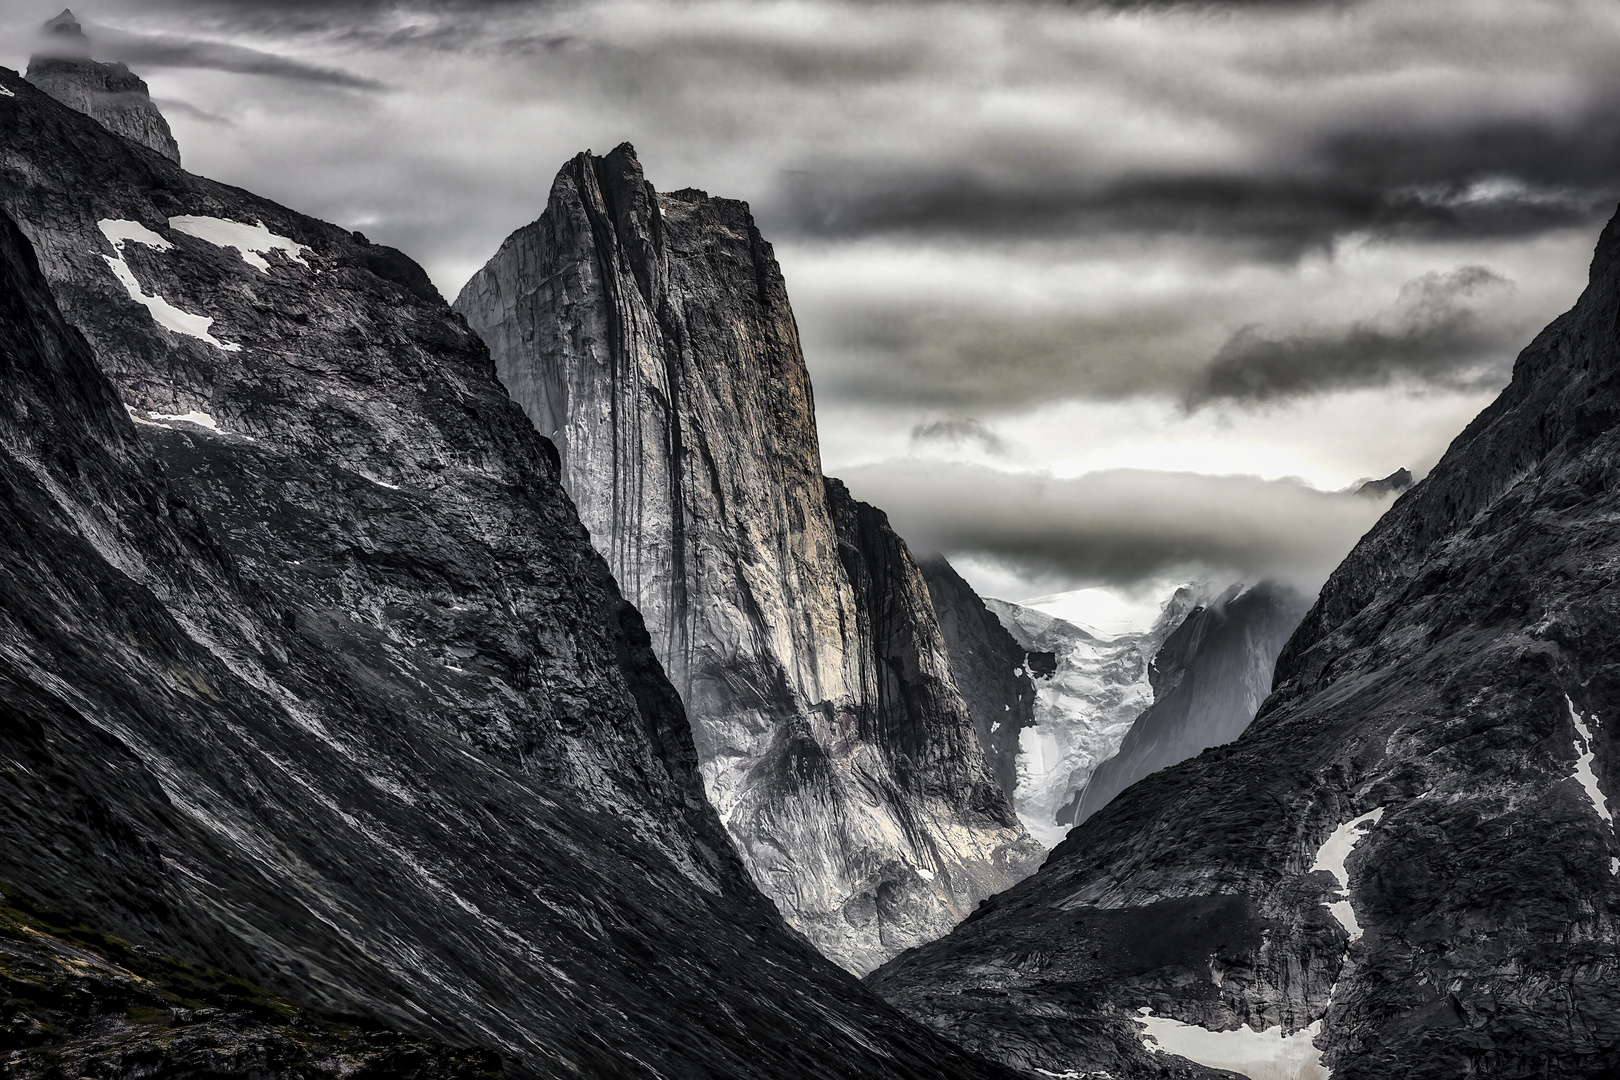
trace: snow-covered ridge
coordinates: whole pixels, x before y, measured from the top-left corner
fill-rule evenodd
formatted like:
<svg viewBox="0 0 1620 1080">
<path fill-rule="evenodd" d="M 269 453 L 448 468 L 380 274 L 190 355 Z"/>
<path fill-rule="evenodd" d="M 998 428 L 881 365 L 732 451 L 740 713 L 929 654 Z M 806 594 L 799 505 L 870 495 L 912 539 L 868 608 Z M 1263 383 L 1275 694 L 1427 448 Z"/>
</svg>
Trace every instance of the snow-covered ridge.
<svg viewBox="0 0 1620 1080">
<path fill-rule="evenodd" d="M 270 264 L 263 256 L 267 251 L 282 250 L 289 259 L 307 268 L 309 264 L 301 256 L 309 248 L 286 237 L 273 233 L 260 221 L 252 225 L 206 216 L 178 216 L 169 218 L 170 229 L 192 236 L 219 247 L 235 248 L 244 261 L 264 273 L 269 273 Z"/>
<path fill-rule="evenodd" d="M 219 340 L 210 333 L 213 318 L 183 311 L 156 294 L 147 294 L 123 257 L 124 245 L 131 241 L 165 252 L 173 248 L 170 242 L 137 222 L 117 219 L 103 219 L 97 225 L 115 251 L 115 256 L 102 256 L 119 282 L 124 286 L 130 298 L 146 307 L 154 320 L 165 329 L 202 340 L 223 351 L 233 352 L 241 350 L 241 345 Z"/>
</svg>

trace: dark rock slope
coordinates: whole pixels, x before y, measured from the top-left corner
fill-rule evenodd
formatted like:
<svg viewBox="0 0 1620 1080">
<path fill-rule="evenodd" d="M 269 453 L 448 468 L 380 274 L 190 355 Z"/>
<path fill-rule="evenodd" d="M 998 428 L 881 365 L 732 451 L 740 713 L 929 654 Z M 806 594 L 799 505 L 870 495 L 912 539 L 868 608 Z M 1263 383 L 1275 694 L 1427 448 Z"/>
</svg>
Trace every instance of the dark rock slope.
<svg viewBox="0 0 1620 1080">
<path fill-rule="evenodd" d="M 1010 801 L 1017 789 L 1020 733 L 1035 723 L 1036 692 L 1026 651 L 942 554 L 935 554 L 918 560 L 948 653 L 952 675 L 971 714 L 978 739 L 997 782 Z M 1044 657 L 1055 666 L 1055 658 L 1048 654 Z"/>
<path fill-rule="evenodd" d="M 560 451 L 562 476 L 598 549 L 647 622 L 653 646 L 689 709 L 708 791 L 760 886 L 823 952 L 857 973 L 947 930 L 985 898 L 1031 872 L 1040 855 L 993 784 L 966 708 L 952 682 L 943 641 L 910 553 L 887 531 L 876 551 L 833 525 L 839 505 L 822 480 L 811 388 L 781 272 L 745 205 L 691 190 L 658 194 L 627 144 L 604 157 L 582 153 L 560 171 L 542 217 L 511 235 L 460 295 L 455 307 L 488 342 L 503 384 Z M 905 598 L 890 610 L 905 627 L 870 619 L 870 595 Z M 928 686 L 927 694 L 892 697 L 887 687 Z"/>
<path fill-rule="evenodd" d="M 90 57 L 90 42 L 69 9 L 45 24 L 46 51 L 31 58 L 26 77 L 28 81 L 63 104 L 98 121 L 109 130 L 157 152 L 179 164 L 180 151 L 165 117 L 152 101 L 146 83 L 121 63 L 98 63 Z"/>
<path fill-rule="evenodd" d="M 1093 815 L 1125 789 L 1143 777 L 1237 738 L 1249 725 L 1271 688 L 1276 658 L 1309 607 L 1309 601 L 1296 590 L 1277 582 L 1263 581 L 1251 588 L 1237 582 L 1209 604 L 1194 609 L 1156 652 L 1148 670 L 1155 701 L 1135 720 L 1116 754 L 1097 767 L 1080 793 L 1071 821 L 1077 825 Z"/>
<path fill-rule="evenodd" d="M 235 973 L 314 1005 L 368 1014 L 400 1029 L 499 1052 L 510 1075 L 573 1077 L 930 1077 L 989 1073 L 879 1003 L 792 933 L 750 882 L 704 794 L 681 705 L 558 482 L 556 455 L 497 383 L 487 351 L 405 257 L 256 197 L 187 174 L 0 70 L 0 208 L 20 222 L 40 259 L 9 224 L 0 229 L 0 876 L 34 900 L 141 946 Z"/>
<path fill-rule="evenodd" d="M 1020 1065 L 1150 1076 L 1170 1059 L 1140 1054 L 1135 1009 L 1177 1046 L 1188 1041 L 1170 1019 L 1205 1028 L 1303 1032 L 1336 1080 L 1473 1077 L 1612 1077 L 1620 1066 L 1620 850 L 1613 818 L 1620 785 L 1620 533 L 1620 224 L 1612 222 L 1599 240 L 1586 292 L 1518 357 L 1510 386 L 1458 437 L 1429 477 L 1402 496 L 1336 571 L 1279 659 L 1274 692 L 1241 739 L 1139 782 L 1071 834 L 1035 877 L 1004 894 L 948 938 L 893 962 L 869 980 L 889 999 L 969 1045 Z M 1284 1076 L 1321 1076 L 1305 1062 Z"/>
<path fill-rule="evenodd" d="M 254 1076 L 274 1080 L 495 1080 L 502 1075 L 499 1058 L 487 1050 L 460 1050 L 388 1029 L 366 1019 L 313 1008 L 263 990 L 235 976 L 196 967 L 25 906 L 8 896 L 0 907 L 0 1045 L 6 1077 Z"/>
</svg>

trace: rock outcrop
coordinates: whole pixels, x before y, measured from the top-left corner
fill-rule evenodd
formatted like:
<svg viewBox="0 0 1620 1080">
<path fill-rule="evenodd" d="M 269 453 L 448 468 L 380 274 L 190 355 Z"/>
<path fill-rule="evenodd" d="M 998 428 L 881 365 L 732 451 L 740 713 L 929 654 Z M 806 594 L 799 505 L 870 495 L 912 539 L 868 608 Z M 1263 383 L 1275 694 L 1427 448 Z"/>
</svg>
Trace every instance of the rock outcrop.
<svg viewBox="0 0 1620 1080">
<path fill-rule="evenodd" d="M 178 164 L 181 153 L 166 120 L 151 98 L 147 84 L 123 63 L 101 63 L 91 59 L 89 41 L 70 10 L 66 10 L 45 25 L 46 50 L 32 57 L 25 77 L 28 81 L 63 104 L 96 120 L 110 131 L 157 152 Z"/>
<path fill-rule="evenodd" d="M 1036 688 L 1035 723 L 1022 734 L 1014 806 L 1027 829 L 1049 847 L 1060 842 L 1073 822 L 1073 813 L 1094 769 L 1115 753 L 1136 719 L 1154 700 L 1149 676 L 1151 661 L 1161 644 L 1205 597 L 1201 587 L 1183 586 L 1170 596 L 1151 628 L 1107 637 L 1042 611 L 997 599 L 985 600 L 988 607 L 1026 651 Z"/>
<path fill-rule="evenodd" d="M 1010 801 L 1017 789 L 1020 733 L 1034 724 L 1036 693 L 1027 652 L 943 555 L 934 554 L 918 560 L 949 656 L 952 676 L 973 719 L 979 742 L 998 784 Z"/>
<path fill-rule="evenodd" d="M 688 708 L 710 795 L 761 887 L 825 954 L 858 973 L 949 928 L 984 898 L 1031 872 L 1040 855 L 995 787 L 950 674 L 936 622 L 910 555 L 891 532 L 879 538 L 843 495 L 830 499 L 820 466 L 812 393 L 783 279 L 745 204 L 692 191 L 655 192 L 628 144 L 603 157 L 582 153 L 558 174 L 542 217 L 514 233 L 465 288 L 454 306 L 488 343 L 502 381 L 561 456 L 561 475 L 596 546 L 646 619 L 653 646 Z M 930 688 L 925 696 L 889 695 L 921 677 Z"/>
<path fill-rule="evenodd" d="M 1036 876 L 1000 896 L 951 935 L 877 971 L 868 983 L 934 1028 L 1019 1067 L 1158 1077 L 1176 1058 L 1142 1051 L 1146 1031 L 1178 1054 L 1228 1062 L 1245 1046 L 1271 1055 L 1271 1075 L 1359 1080 L 1542 1076 L 1611 1078 L 1620 1066 L 1620 845 L 1613 820 L 1620 789 L 1620 534 L 1620 218 L 1602 232 L 1583 296 L 1519 355 L 1509 387 L 1466 428 L 1428 477 L 1401 496 L 1333 574 L 1279 658 L 1273 692 L 1241 738 L 1140 781 L 1071 833 Z"/>
<path fill-rule="evenodd" d="M 1075 824 L 1085 821 L 1133 783 L 1150 774 L 1237 738 L 1249 725 L 1271 688 L 1276 658 L 1309 607 L 1309 601 L 1296 590 L 1277 582 L 1263 581 L 1252 587 L 1236 582 L 1206 606 L 1195 608 L 1158 648 L 1148 668 L 1155 701 L 1134 721 L 1115 755 L 1096 767 L 1067 818 Z"/>
<path fill-rule="evenodd" d="M 192 176 L 0 70 L 0 207 L 28 237 L 0 217 L 0 873 L 3 888 L 144 948 L 232 973 L 312 1006 L 362 1014 L 407 1033 L 498 1053 L 512 1077 L 922 1077 L 998 1075 L 883 1005 L 791 931 L 752 883 L 704 793 L 684 709 L 561 486 L 556 454 L 498 383 L 487 350 L 404 256 L 240 190 Z"/>
</svg>

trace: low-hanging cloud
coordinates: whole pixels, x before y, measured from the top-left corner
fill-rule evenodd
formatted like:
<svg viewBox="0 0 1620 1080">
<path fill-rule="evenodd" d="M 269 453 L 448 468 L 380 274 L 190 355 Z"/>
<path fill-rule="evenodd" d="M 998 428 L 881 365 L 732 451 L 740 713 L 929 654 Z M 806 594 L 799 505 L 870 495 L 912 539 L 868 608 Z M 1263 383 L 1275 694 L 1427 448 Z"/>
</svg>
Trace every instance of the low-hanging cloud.
<svg viewBox="0 0 1620 1080">
<path fill-rule="evenodd" d="M 94 26 L 86 28 L 97 56 L 115 57 L 137 69 L 194 68 L 254 75 L 345 89 L 376 90 L 385 88 L 381 81 L 336 68 L 312 63 L 232 43 L 164 35 L 151 35 Z"/>
<path fill-rule="evenodd" d="M 910 458 L 847 470 L 844 478 L 855 496 L 881 507 L 912 547 L 995 561 L 1029 578 L 1124 586 L 1177 574 L 1282 579 L 1314 591 L 1388 506 L 1388 500 L 1317 490 L 1300 481 L 1127 469 L 1103 471 L 1068 479 L 1039 474 L 1008 472 L 977 465 Z"/>
<path fill-rule="evenodd" d="M 1343 327 L 1276 336 L 1257 326 L 1244 327 L 1232 335 L 1197 379 L 1186 400 L 1192 408 L 1217 400 L 1257 403 L 1324 391 L 1383 385 L 1400 378 L 1455 387 L 1501 382 L 1511 354 L 1501 348 L 1504 333 L 1516 332 L 1489 317 L 1514 284 L 1489 268 L 1471 264 L 1445 273 L 1431 272 L 1405 284 L 1394 307 L 1375 319 L 1353 322 Z"/>
<path fill-rule="evenodd" d="M 942 444 L 953 448 L 968 444 L 975 445 L 988 455 L 999 457 L 1007 456 L 1012 450 L 1011 444 L 978 418 L 952 418 L 922 422 L 913 426 L 910 437 L 913 445 Z"/>
</svg>

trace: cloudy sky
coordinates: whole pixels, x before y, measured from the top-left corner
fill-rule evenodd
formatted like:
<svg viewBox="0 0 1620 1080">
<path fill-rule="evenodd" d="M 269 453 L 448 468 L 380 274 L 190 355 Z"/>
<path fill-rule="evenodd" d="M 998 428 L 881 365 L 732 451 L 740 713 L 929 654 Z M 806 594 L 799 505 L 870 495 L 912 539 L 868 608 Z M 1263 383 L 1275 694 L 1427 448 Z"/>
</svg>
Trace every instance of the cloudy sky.
<svg viewBox="0 0 1620 1080">
<path fill-rule="evenodd" d="M 1184 4 L 767 0 L 401 3 L 264 0 L 90 0 L 75 7 L 103 58 L 123 58 L 147 78 L 170 119 L 189 168 L 363 231 L 414 255 L 450 298 L 510 231 L 538 215 L 554 172 L 572 154 L 632 140 L 654 184 L 747 198 L 785 270 L 814 379 L 826 469 L 885 510 L 917 547 L 943 547 L 982 590 L 1014 598 L 1096 584 L 1146 596 L 1177 578 L 1280 575 L 1313 588 L 1387 504 L 1342 494 L 1359 480 L 1407 467 L 1421 476 L 1507 379 L 1515 353 L 1580 292 L 1594 239 L 1620 193 L 1620 6 L 1609 0 L 1390 0 Z M 0 0 L 0 64 L 22 68 L 48 6 Z"/>
</svg>

